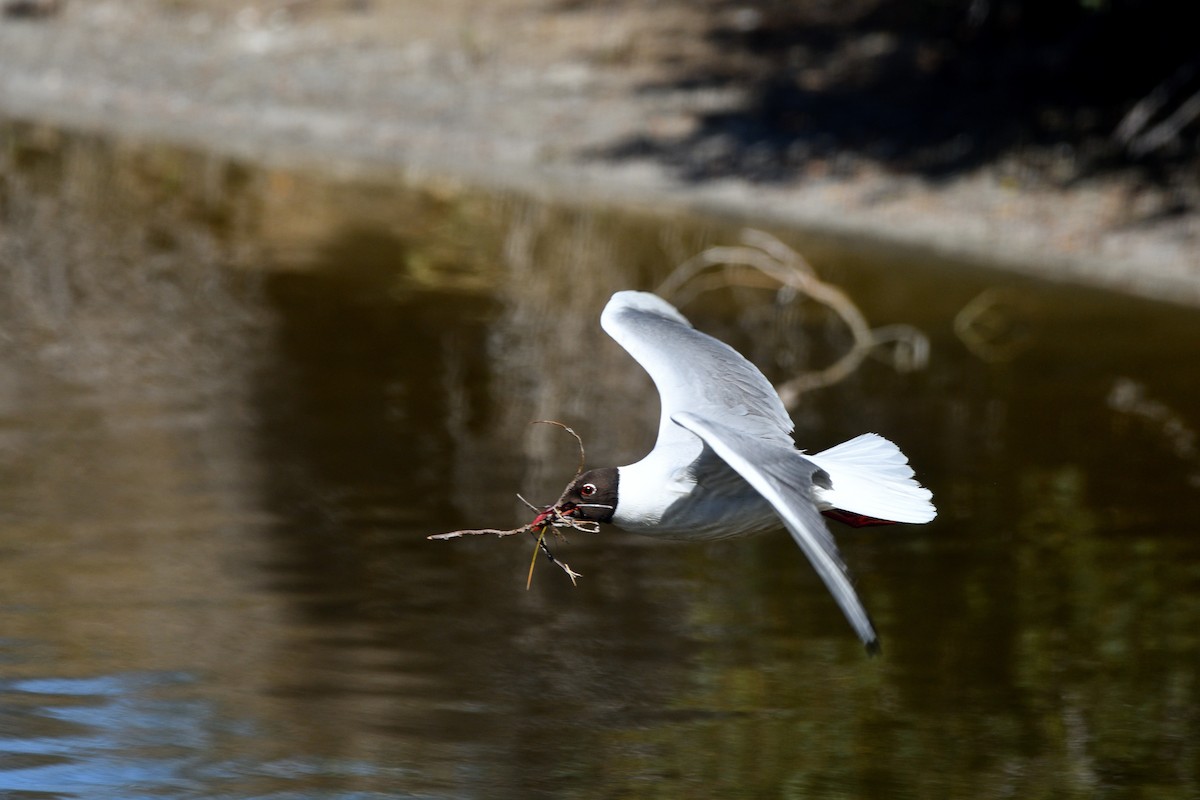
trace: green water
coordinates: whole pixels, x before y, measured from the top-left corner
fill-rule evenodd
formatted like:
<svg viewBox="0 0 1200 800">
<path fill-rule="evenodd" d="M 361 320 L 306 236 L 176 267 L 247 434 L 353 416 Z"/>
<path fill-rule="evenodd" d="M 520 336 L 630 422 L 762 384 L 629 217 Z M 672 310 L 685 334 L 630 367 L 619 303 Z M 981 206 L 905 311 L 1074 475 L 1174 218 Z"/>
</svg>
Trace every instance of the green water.
<svg viewBox="0 0 1200 800">
<path fill-rule="evenodd" d="M 524 589 L 533 542 L 521 538 L 429 543 L 425 535 L 459 527 L 512 526 L 529 518 L 513 494 L 548 502 L 576 469 L 573 442 L 533 419 L 556 418 L 580 431 L 593 466 L 631 462 L 652 444 L 658 406 L 648 379 L 598 328 L 598 312 L 614 289 L 654 287 L 680 262 L 710 245 L 735 243 L 739 229 L 726 223 L 564 207 L 437 186 L 420 191 L 234 164 L 223 159 L 9 123 L 0 164 L 0 798 L 231 798 L 1200 797 L 1200 383 L 1200 313 L 808 235 L 780 234 L 857 304 L 872 325 L 912 324 L 929 338 L 928 366 L 904 373 L 873 357 L 841 383 L 804 395 L 794 413 L 800 445 L 816 450 L 871 429 L 901 444 L 941 509 L 934 524 L 836 532 L 883 640 L 884 655 L 870 660 L 786 533 L 712 545 L 664 544 L 608 531 L 555 545 L 582 578 L 577 588 L 544 562 Z M 778 381 L 826 364 L 847 346 L 844 329 L 809 304 L 778 304 L 772 291 L 715 291 L 683 308 L 697 325 L 736 344 Z M 967 346 L 962 310 L 987 289 L 998 299 Z"/>
</svg>

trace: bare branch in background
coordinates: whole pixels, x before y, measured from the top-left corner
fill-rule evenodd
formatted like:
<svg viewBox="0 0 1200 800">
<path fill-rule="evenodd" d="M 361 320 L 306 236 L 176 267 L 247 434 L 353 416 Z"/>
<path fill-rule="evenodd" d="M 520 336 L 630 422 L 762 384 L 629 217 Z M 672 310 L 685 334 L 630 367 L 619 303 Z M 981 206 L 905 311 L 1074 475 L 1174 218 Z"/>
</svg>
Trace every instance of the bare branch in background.
<svg viewBox="0 0 1200 800">
<path fill-rule="evenodd" d="M 1029 320 L 1032 315 L 1028 298 L 1013 291 L 1001 288 L 989 288 L 977 295 L 960 309 L 954 320 L 954 332 L 972 353 L 983 361 L 993 363 L 1010 361 L 1029 346 L 1033 338 L 1032 327 Z"/>
<path fill-rule="evenodd" d="M 1114 411 L 1142 421 L 1152 427 L 1178 458 L 1189 463 L 1193 469 L 1188 482 L 1200 489 L 1200 436 L 1185 416 L 1167 404 L 1153 397 L 1145 385 L 1130 378 L 1122 377 L 1115 380 L 1107 398 L 1107 406 Z"/>
<path fill-rule="evenodd" d="M 1133 156 L 1140 157 L 1170 144 L 1178 139 L 1179 135 L 1185 127 L 1200 116 L 1200 90 L 1194 93 L 1177 105 L 1176 110 L 1160 122 L 1151 127 L 1151 121 L 1200 73 L 1200 58 L 1180 66 L 1174 73 L 1138 102 L 1127 112 L 1113 133 L 1113 137 Z"/>
<path fill-rule="evenodd" d="M 873 329 L 852 299 L 838 287 L 821 280 L 803 256 L 774 237 L 762 231 L 748 229 L 742 232 L 742 246 L 709 248 L 679 265 L 658 288 L 657 293 L 683 305 L 705 292 L 734 285 L 770 289 L 787 288 L 831 309 L 850 331 L 853 341 L 849 350 L 827 368 L 800 375 L 776 387 L 786 407 L 793 408 L 804 393 L 839 382 L 855 371 L 869 354 L 883 352 L 883 345 L 892 345 L 886 357 L 896 371 L 911 371 L 924 368 L 928 361 L 929 344 L 926 336 L 914 327 L 900 324 Z M 720 273 L 703 273 L 719 266 Z"/>
</svg>

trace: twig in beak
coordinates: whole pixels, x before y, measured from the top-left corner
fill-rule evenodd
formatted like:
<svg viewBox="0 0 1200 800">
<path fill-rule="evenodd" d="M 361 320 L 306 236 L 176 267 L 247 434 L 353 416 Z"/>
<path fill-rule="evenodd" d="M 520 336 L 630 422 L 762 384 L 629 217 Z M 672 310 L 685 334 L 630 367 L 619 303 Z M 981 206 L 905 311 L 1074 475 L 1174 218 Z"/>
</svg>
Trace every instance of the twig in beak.
<svg viewBox="0 0 1200 800">
<path fill-rule="evenodd" d="M 494 535 L 498 537 L 505 537 L 524 532 L 528 530 L 532 531 L 530 524 L 519 528 L 510 530 L 490 529 L 478 529 L 460 530 L 427 536 L 427 540 L 448 540 L 466 536 L 485 535 Z"/>
<path fill-rule="evenodd" d="M 580 456 L 580 461 L 575 476 L 576 478 L 583 472 L 586 461 L 585 449 L 581 438 L 578 433 L 568 426 L 560 422 L 552 420 L 535 420 L 529 424 L 544 424 L 553 425 L 561 428 L 574 437 L 578 445 Z"/>
<path fill-rule="evenodd" d="M 611 508 L 600 504 L 572 504 L 566 511 L 558 504 L 542 507 L 535 506 L 518 493 L 517 498 L 537 515 L 532 522 L 518 528 L 509 530 L 491 529 L 460 530 L 427 536 L 428 540 L 448 540 L 466 536 L 491 535 L 502 537 L 528 532 L 537 539 L 527 577 L 527 591 L 530 587 L 539 549 L 553 563 L 564 571 L 575 586 L 581 574 L 574 571 L 564 562 L 556 558 L 545 540 L 546 531 L 552 528 L 557 536 L 558 529 L 568 527 L 581 532 L 595 534 L 599 532 L 599 522 L 575 519 L 570 513 L 577 508 Z M 580 458 L 575 477 L 583 473 L 586 456 L 582 438 L 569 426 L 553 420 L 536 420 L 530 424 L 547 424 L 560 427 L 574 437 L 578 445 Z"/>
<path fill-rule="evenodd" d="M 545 527 L 542 528 L 537 537 L 536 546 L 532 553 L 527 578 L 527 583 L 526 588 L 528 592 L 531 587 L 532 577 L 534 570 L 539 549 L 544 548 Z"/>
<path fill-rule="evenodd" d="M 573 586 L 577 586 L 577 578 L 582 576 L 581 574 L 573 571 L 567 563 L 556 558 L 544 541 L 545 528 L 543 528 L 537 543 L 539 549 L 545 554 L 549 561 L 559 567 L 565 572 L 572 582 Z M 537 549 L 534 552 L 534 559 L 531 564 L 527 586 L 528 591 L 532 576 L 533 565 L 536 561 L 536 557 Z"/>
</svg>

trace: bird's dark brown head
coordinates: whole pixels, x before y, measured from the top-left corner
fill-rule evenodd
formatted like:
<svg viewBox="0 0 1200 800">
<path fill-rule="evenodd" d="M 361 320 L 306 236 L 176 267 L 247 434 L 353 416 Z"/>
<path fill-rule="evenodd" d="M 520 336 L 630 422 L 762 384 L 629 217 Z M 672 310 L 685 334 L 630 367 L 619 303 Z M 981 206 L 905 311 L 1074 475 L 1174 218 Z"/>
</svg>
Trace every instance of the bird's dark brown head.
<svg viewBox="0 0 1200 800">
<path fill-rule="evenodd" d="M 576 519 L 604 523 L 611 523 L 618 500 L 618 482 L 619 478 L 617 469 L 611 467 L 587 471 L 576 478 L 565 490 L 555 506 L 563 515 Z"/>
</svg>

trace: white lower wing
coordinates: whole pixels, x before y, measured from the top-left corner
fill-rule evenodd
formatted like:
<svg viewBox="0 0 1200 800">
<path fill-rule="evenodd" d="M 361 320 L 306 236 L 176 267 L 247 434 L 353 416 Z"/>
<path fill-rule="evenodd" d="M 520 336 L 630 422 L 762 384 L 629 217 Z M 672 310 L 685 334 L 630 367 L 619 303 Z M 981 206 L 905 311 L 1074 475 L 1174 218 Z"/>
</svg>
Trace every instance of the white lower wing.
<svg viewBox="0 0 1200 800">
<path fill-rule="evenodd" d="M 852 626 L 871 653 L 878 649 L 878 637 L 867 612 L 855 591 L 833 539 L 812 498 L 812 474 L 819 468 L 796 451 L 790 451 L 775 444 L 767 443 L 721 424 L 692 413 L 680 412 L 670 417 L 674 422 L 699 436 L 707 445 L 770 503 L 830 591 Z"/>
</svg>

